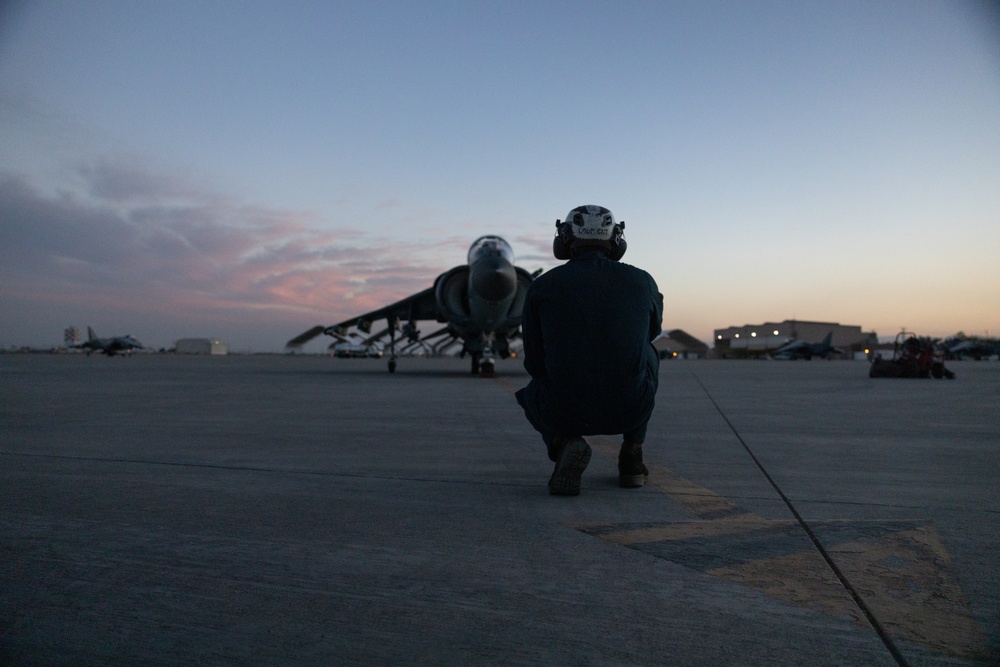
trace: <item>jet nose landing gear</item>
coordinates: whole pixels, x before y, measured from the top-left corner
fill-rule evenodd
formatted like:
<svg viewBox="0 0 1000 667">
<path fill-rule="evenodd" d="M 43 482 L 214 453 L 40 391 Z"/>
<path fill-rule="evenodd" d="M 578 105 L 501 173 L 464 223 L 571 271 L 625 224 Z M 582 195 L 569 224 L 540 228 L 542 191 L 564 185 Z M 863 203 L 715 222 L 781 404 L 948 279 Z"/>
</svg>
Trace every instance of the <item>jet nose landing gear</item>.
<svg viewBox="0 0 1000 667">
<path fill-rule="evenodd" d="M 471 374 L 483 377 L 495 377 L 494 360 L 492 356 L 488 356 L 481 353 L 473 354 L 471 366 Z"/>
</svg>

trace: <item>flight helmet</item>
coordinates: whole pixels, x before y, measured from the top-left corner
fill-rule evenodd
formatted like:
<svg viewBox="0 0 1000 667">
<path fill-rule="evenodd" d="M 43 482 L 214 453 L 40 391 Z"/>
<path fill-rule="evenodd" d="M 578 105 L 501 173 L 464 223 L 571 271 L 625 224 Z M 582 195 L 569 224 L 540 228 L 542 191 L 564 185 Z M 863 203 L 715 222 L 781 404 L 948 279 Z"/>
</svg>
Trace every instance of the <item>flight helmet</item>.
<svg viewBox="0 0 1000 667">
<path fill-rule="evenodd" d="M 585 249 L 602 249 L 610 259 L 617 261 L 624 255 L 627 245 L 624 236 L 624 221 L 617 222 L 609 210 L 601 206 L 587 205 L 574 208 L 567 215 L 565 221 L 556 220 L 556 235 L 553 241 L 553 253 L 556 259 L 565 260 L 570 259 L 578 252 Z"/>
</svg>

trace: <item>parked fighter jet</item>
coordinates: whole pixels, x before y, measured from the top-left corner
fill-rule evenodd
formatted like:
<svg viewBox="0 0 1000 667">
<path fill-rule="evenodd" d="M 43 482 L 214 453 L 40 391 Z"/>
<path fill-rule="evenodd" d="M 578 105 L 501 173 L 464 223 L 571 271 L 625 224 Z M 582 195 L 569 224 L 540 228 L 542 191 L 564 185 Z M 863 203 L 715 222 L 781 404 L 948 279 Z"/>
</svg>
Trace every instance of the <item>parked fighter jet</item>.
<svg viewBox="0 0 1000 667">
<path fill-rule="evenodd" d="M 470 354 L 472 374 L 493 375 L 495 358 L 508 358 L 510 341 L 520 335 L 521 313 L 527 289 L 535 275 L 515 266 L 513 252 L 509 244 L 499 236 L 487 235 L 476 240 L 468 250 L 467 265 L 457 266 L 438 276 L 431 287 L 384 307 L 330 326 L 317 325 L 288 341 L 287 348 L 298 348 L 321 333 L 335 338 L 335 344 L 349 340 L 348 331 L 352 326 L 369 335 L 373 321 L 386 319 L 386 328 L 363 339 L 363 344 L 368 345 L 389 335 L 389 372 L 396 370 L 396 333 L 402 321 L 401 334 L 411 344 L 417 344 L 433 352 L 459 339 L 463 342 L 462 355 Z M 434 320 L 447 324 L 443 328 L 422 338 L 416 324 L 419 320 Z"/>
<path fill-rule="evenodd" d="M 954 337 L 941 342 L 947 353 L 947 359 L 970 359 L 979 360 L 989 358 L 1000 353 L 1000 342 L 994 339 L 974 337 L 970 338 L 961 337 Z"/>
<path fill-rule="evenodd" d="M 785 343 L 774 351 L 773 358 L 779 360 L 811 359 L 813 356 L 824 358 L 837 351 L 831 345 L 832 335 L 832 331 L 826 335 L 823 341 L 817 344 L 808 343 L 804 341 L 792 340 Z"/>
<path fill-rule="evenodd" d="M 117 354 L 129 354 L 135 349 L 142 349 L 143 347 L 139 341 L 129 335 L 109 338 L 98 338 L 95 334 L 92 328 L 88 326 L 88 341 L 74 346 L 86 350 L 88 357 L 93 351 L 98 351 L 110 356 Z"/>
</svg>

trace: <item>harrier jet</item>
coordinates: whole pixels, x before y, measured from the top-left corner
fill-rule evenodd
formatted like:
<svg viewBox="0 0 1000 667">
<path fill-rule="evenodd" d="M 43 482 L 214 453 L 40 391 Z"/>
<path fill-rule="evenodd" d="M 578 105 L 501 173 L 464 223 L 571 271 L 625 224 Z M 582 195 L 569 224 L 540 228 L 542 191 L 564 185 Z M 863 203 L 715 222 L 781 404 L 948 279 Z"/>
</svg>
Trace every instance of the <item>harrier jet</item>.
<svg viewBox="0 0 1000 667">
<path fill-rule="evenodd" d="M 462 355 L 470 354 L 472 374 L 493 375 L 495 359 L 510 357 L 509 343 L 520 335 L 521 313 L 527 289 L 536 275 L 514 265 L 513 251 L 508 243 L 499 236 L 487 235 L 476 240 L 469 249 L 466 265 L 457 266 L 438 276 L 431 287 L 384 307 L 329 326 L 318 325 L 289 340 L 286 347 L 296 349 L 322 333 L 334 337 L 336 343 L 350 341 L 368 345 L 389 335 L 389 373 L 396 370 L 396 335 L 398 330 L 408 345 L 421 345 L 433 351 L 441 350 L 457 340 L 462 340 Z M 447 325 L 443 328 L 422 338 L 416 324 L 419 320 L 433 320 Z M 386 328 L 371 335 L 372 322 L 386 319 Z M 367 335 L 359 341 L 355 332 L 348 332 L 353 327 Z M 439 338 L 432 348 L 428 342 Z"/>
<path fill-rule="evenodd" d="M 86 342 L 73 346 L 87 350 L 88 357 L 93 351 L 98 351 L 110 356 L 117 354 L 129 354 L 135 349 L 142 349 L 143 347 L 139 341 L 129 335 L 109 338 L 98 338 L 95 334 L 92 328 L 88 326 L 88 339 Z"/>
<path fill-rule="evenodd" d="M 832 332 L 826 335 L 822 342 L 815 344 L 797 340 L 790 340 L 779 347 L 773 354 L 773 358 L 777 360 L 787 360 L 804 359 L 808 360 L 814 357 L 827 358 L 829 355 L 838 352 L 835 348 L 831 346 Z"/>
</svg>

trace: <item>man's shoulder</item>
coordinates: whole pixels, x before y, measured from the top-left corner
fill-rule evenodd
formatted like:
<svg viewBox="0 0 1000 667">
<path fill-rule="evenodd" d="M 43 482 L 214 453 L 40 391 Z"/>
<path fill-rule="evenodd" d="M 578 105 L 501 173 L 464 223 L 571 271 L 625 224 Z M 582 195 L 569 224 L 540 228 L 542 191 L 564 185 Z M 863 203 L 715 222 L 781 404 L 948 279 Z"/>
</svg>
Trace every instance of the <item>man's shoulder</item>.
<svg viewBox="0 0 1000 667">
<path fill-rule="evenodd" d="M 615 263 L 622 268 L 622 270 L 635 273 L 644 275 L 649 276 L 649 273 L 645 270 L 636 266 L 619 261 Z"/>
<path fill-rule="evenodd" d="M 604 257 L 587 257 L 582 260 L 571 260 L 546 271 L 535 278 L 532 284 L 542 287 L 548 284 L 556 284 L 562 281 L 575 279 L 582 273 L 589 273 L 593 271 L 608 271 L 628 276 L 634 280 L 646 281 L 655 286 L 655 281 L 647 271 L 638 267 Z"/>
<path fill-rule="evenodd" d="M 656 287 L 656 283 L 651 274 L 647 271 L 641 268 L 628 264 L 620 262 L 616 262 L 622 272 L 631 276 L 635 280 L 648 282 L 651 286 Z"/>
<path fill-rule="evenodd" d="M 562 275 L 567 272 L 569 263 L 562 264 L 547 270 L 533 279 L 532 286 L 543 286 L 548 283 L 559 280 Z"/>
</svg>

